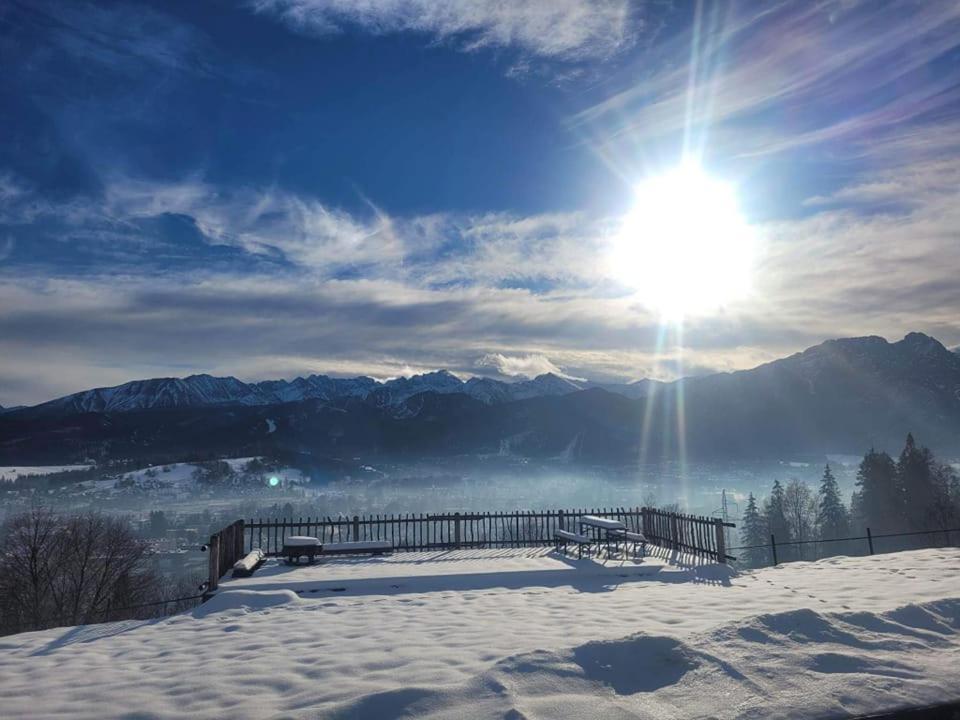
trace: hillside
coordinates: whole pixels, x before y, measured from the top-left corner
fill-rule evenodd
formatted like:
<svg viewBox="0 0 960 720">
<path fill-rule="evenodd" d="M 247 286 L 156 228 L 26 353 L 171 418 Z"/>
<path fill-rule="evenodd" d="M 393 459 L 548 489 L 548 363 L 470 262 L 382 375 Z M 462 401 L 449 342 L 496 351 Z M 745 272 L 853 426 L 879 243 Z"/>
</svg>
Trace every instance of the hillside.
<svg viewBox="0 0 960 720">
<path fill-rule="evenodd" d="M 737 574 L 724 566 L 672 566 L 660 552 L 639 561 L 566 560 L 529 549 L 400 554 L 378 560 L 332 559 L 314 568 L 268 565 L 250 579 L 224 582 L 219 595 L 194 612 L 162 619 L 56 629 L 5 637 L 0 645 L 0 690 L 8 716 L 96 718 L 127 716 L 136 709 L 158 719 L 195 717 L 390 718 L 672 718 L 845 717 L 905 706 L 960 700 L 955 676 L 960 649 L 960 552 L 951 548 L 796 563 Z M 57 677 L 38 694 L 37 678 Z"/>
<path fill-rule="evenodd" d="M 368 388 L 356 378 L 329 397 L 264 404 L 248 401 L 251 395 L 236 383 L 210 382 L 188 391 L 166 381 L 153 381 L 151 396 L 159 402 L 182 398 L 233 396 L 235 403 L 138 408 L 131 398 L 143 398 L 147 384 L 111 393 L 93 391 L 59 406 L 52 403 L 0 415 L 0 464 L 65 464 L 103 457 L 155 458 L 262 455 L 281 450 L 336 456 L 413 457 L 435 455 L 501 454 L 597 463 L 615 463 L 679 458 L 710 460 L 860 454 L 870 447 L 898 450 L 908 430 L 942 455 L 960 454 L 960 357 L 926 335 L 914 332 L 895 344 L 878 337 L 833 340 L 751 370 L 689 378 L 671 383 L 639 383 L 646 395 L 636 399 L 598 387 L 580 389 L 555 375 L 509 386 L 519 399 L 500 396 L 500 385 L 485 379 L 460 380 L 449 373 L 433 373 Z M 90 405 L 123 409 L 77 410 Z"/>
</svg>

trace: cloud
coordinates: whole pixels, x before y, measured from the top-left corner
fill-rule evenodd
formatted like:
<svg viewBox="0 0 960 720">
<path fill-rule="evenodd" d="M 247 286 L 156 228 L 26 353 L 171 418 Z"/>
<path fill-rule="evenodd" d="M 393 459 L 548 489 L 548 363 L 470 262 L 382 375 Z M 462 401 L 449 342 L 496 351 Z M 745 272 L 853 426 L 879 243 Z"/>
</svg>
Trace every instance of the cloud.
<svg viewBox="0 0 960 720">
<path fill-rule="evenodd" d="M 0 267 L 0 350 L 8 377 L 29 375 L 41 355 L 49 380 L 0 386 L 6 404 L 41 401 L 57 393 L 115 379 L 200 372 L 231 373 L 250 380 L 320 371 L 390 377 L 421 369 L 446 368 L 465 376 L 489 369 L 509 378 L 546 373 L 608 381 L 667 378 L 708 368 L 731 369 L 753 366 L 836 336 L 882 334 L 895 339 L 914 329 L 930 332 L 948 344 L 960 343 L 960 293 L 951 270 L 960 265 L 955 229 L 960 223 L 960 203 L 949 162 L 934 159 L 897 171 L 900 149 L 890 157 L 891 173 L 878 174 L 872 186 L 849 185 L 835 205 L 825 199 L 809 217 L 767 223 L 757 229 L 765 239 L 752 297 L 717 316 L 687 318 L 683 333 L 663 333 L 655 317 L 607 279 L 603 258 L 606 238 L 618 219 L 579 213 L 389 216 L 373 204 L 360 216 L 273 188 L 219 190 L 196 178 L 170 184 L 125 178 L 107 181 L 102 202 L 47 203 L 33 224 L 61 217 L 57 265 L 22 260 L 36 243 L 22 244 Z M 872 201 L 899 194 L 907 186 L 918 188 L 901 207 L 865 214 L 844 205 L 856 196 Z M 69 253 L 79 247 L 115 254 L 86 262 Z M 16 208 L 37 208 L 26 190 L 9 201 Z M 159 258 L 185 257 L 157 272 Z"/>
<path fill-rule="evenodd" d="M 637 11 L 628 0 L 514 0 L 508 3 L 497 0 L 452 1 L 440 0 L 253 0 L 250 4 L 256 12 L 275 16 L 299 31 L 321 34 L 335 33 L 354 28 L 376 35 L 410 32 L 425 34 L 441 41 L 452 41 L 463 50 L 512 47 L 538 57 L 565 60 L 606 59 L 632 45 L 640 20 Z"/>
<path fill-rule="evenodd" d="M 584 380 L 569 375 L 543 355 L 524 355 L 508 356 L 501 353 L 489 353 L 477 360 L 476 365 L 480 368 L 493 368 L 498 374 L 511 377 L 533 378 L 543 374 L 551 374 L 573 380 Z"/>
<path fill-rule="evenodd" d="M 630 84 L 575 114 L 570 121 L 611 165 L 623 167 L 622 157 L 642 157 L 669 140 L 676 152 L 707 153 L 712 157 L 764 157 L 827 144 L 869 142 L 875 132 L 900 128 L 906 123 L 928 121 L 960 100 L 954 72 L 930 70 L 960 46 L 960 7 L 955 3 L 849 3 L 837 1 L 765 5 L 704 4 L 688 28 L 654 45 L 635 59 Z"/>
<path fill-rule="evenodd" d="M 188 71 L 208 75 L 214 75 L 212 57 L 216 51 L 202 33 L 164 13 L 143 5 L 103 4 L 92 2 L 63 3 L 46 0 L 31 0 L 29 7 L 21 5 L 11 19 L 20 35 L 38 32 L 44 35 L 44 50 L 31 57 L 30 70 L 43 73 L 52 48 L 75 61 L 97 64 L 101 70 L 124 75 L 134 75 L 146 68 L 163 71 Z"/>
</svg>

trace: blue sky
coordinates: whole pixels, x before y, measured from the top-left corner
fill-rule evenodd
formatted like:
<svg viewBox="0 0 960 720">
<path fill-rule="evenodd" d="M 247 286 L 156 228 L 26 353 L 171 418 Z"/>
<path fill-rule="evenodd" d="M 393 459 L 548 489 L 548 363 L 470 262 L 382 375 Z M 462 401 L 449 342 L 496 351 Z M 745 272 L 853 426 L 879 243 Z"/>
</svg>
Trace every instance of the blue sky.
<svg viewBox="0 0 960 720">
<path fill-rule="evenodd" d="M 278 0 L 134 3 L 11 1 L 0 9 L 0 403 L 10 405 L 139 377 L 206 372 L 256 379 L 319 372 L 385 377 L 445 367 L 457 372 L 513 378 L 548 371 L 612 381 L 748 367 L 835 336 L 929 331 L 949 345 L 960 344 L 960 209 L 960 9 L 955 2 L 826 2 L 712 3 L 606 0 L 436 2 L 432 0 Z M 613 278 L 603 259 L 641 181 L 676 164 L 683 153 L 694 154 L 710 173 L 731 183 L 760 241 L 751 296 L 663 331 L 657 314 Z"/>
</svg>

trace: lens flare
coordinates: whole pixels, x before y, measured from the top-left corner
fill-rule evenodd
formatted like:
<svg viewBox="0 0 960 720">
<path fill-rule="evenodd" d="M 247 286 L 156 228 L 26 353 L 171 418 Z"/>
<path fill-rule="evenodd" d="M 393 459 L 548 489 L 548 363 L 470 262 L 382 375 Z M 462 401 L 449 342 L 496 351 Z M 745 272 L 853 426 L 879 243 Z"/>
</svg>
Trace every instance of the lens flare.
<svg viewBox="0 0 960 720">
<path fill-rule="evenodd" d="M 276 487 L 280 484 L 280 480 L 277 476 L 273 476 L 269 478 L 268 483 L 270 487 Z"/>
<path fill-rule="evenodd" d="M 666 320 L 679 321 L 688 315 L 708 314 L 747 296 L 751 289 L 756 246 L 755 233 L 741 213 L 733 187 L 706 174 L 696 162 L 688 161 L 671 171 L 649 179 L 636 187 L 636 202 L 611 244 L 608 261 L 611 275 L 635 292 L 640 300 Z"/>
</svg>

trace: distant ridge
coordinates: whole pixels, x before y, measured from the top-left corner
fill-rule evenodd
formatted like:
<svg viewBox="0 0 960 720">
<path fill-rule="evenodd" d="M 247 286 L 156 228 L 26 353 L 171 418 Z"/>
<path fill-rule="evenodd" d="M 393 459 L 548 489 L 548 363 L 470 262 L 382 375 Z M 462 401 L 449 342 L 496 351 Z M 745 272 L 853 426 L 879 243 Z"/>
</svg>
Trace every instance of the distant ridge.
<svg viewBox="0 0 960 720">
<path fill-rule="evenodd" d="M 93 412 L 124 412 L 147 409 L 214 406 L 257 406 L 316 400 L 332 402 L 349 398 L 369 399 L 378 406 L 397 406 L 413 396 L 425 392 L 465 394 L 489 405 L 529 398 L 564 394 L 598 386 L 629 397 L 642 397 L 645 385 L 639 384 L 601 384 L 570 380 L 551 373 L 541 375 L 533 379 L 509 383 L 489 378 L 471 378 L 465 382 L 445 369 L 433 372 L 381 382 L 369 377 L 335 378 L 324 375 L 314 375 L 288 380 L 271 380 L 247 384 L 234 377 L 215 377 L 207 374 L 193 375 L 183 378 L 161 378 L 131 381 L 118 386 L 97 388 L 72 394 L 34 406 L 29 410 L 45 414 L 71 414 Z"/>
</svg>

